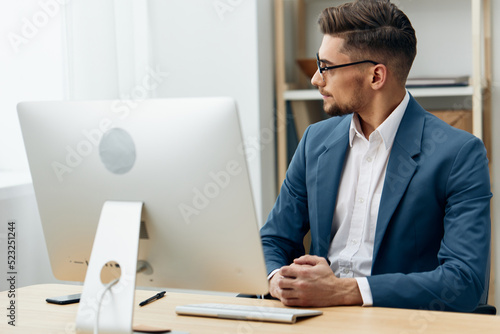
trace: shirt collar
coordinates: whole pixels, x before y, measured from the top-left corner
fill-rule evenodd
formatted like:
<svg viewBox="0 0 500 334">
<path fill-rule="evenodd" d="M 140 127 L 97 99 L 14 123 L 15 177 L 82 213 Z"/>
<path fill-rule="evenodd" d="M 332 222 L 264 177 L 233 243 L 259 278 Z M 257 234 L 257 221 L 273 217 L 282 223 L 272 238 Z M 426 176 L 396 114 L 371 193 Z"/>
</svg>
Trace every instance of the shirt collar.
<svg viewBox="0 0 500 334">
<path fill-rule="evenodd" d="M 384 143 L 386 149 L 390 149 L 392 146 L 399 126 L 409 102 L 410 98 L 408 91 L 406 90 L 405 96 L 399 105 L 395 109 L 386 119 L 373 133 L 378 132 Z M 361 127 L 359 119 L 357 114 L 355 113 L 352 118 L 349 133 L 349 141 L 350 147 L 352 147 L 354 139 L 357 133 L 361 136 L 364 136 Z"/>
</svg>

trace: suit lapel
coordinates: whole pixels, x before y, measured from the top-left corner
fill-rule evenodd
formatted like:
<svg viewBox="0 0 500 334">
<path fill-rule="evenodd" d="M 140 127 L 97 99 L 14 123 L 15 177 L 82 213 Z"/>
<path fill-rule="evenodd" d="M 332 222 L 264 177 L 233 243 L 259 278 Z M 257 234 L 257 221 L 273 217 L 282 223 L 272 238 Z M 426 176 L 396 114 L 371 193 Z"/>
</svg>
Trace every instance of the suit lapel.
<svg viewBox="0 0 500 334">
<path fill-rule="evenodd" d="M 331 228 L 338 190 L 346 153 L 349 142 L 349 137 L 348 135 L 352 116 L 348 116 L 343 119 L 325 142 L 324 147 L 324 151 L 319 155 L 316 176 L 316 200 L 312 201 L 315 215 L 314 219 L 318 224 L 316 234 L 311 236 L 320 242 L 314 243 L 319 249 L 314 249 L 315 254 L 326 257 L 330 246 L 331 238 Z"/>
<path fill-rule="evenodd" d="M 417 164 L 413 158 L 421 152 L 421 145 L 423 132 L 425 112 L 411 95 L 410 100 L 396 135 L 388 163 L 378 216 L 374 243 L 373 264 L 377 259 L 377 255 L 390 220 L 403 196 L 416 170 Z"/>
</svg>

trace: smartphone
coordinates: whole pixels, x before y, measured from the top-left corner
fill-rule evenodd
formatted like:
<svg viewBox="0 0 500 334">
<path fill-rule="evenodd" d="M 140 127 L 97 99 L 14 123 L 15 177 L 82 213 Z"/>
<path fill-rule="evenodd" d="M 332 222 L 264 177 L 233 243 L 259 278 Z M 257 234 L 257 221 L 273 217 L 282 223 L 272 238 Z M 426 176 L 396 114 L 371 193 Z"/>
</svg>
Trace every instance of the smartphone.
<svg viewBox="0 0 500 334">
<path fill-rule="evenodd" d="M 51 297 L 46 299 L 46 302 L 56 304 L 63 305 L 67 304 L 78 303 L 80 300 L 81 295 L 80 293 L 78 294 L 65 295 L 56 297 Z"/>
</svg>

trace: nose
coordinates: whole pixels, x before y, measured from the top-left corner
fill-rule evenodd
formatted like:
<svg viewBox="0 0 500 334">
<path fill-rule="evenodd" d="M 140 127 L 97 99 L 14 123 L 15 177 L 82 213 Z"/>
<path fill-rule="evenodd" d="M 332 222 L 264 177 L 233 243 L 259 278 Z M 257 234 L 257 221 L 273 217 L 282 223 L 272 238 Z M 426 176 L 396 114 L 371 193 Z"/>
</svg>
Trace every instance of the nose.
<svg viewBox="0 0 500 334">
<path fill-rule="evenodd" d="M 316 71 L 311 79 L 311 84 L 316 87 L 325 86 L 325 82 L 319 72 L 319 70 L 320 69 L 316 70 Z"/>
</svg>

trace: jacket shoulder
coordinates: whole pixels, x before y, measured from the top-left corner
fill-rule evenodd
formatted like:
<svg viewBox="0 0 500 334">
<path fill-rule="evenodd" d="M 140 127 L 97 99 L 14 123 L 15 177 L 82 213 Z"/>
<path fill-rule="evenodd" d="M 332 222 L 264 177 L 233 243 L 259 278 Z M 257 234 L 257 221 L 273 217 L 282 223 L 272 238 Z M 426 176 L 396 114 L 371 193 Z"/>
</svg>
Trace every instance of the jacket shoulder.
<svg viewBox="0 0 500 334">
<path fill-rule="evenodd" d="M 303 137 L 307 137 L 307 141 L 316 143 L 321 142 L 328 142 L 331 138 L 348 134 L 348 131 L 352 117 L 352 115 L 347 115 L 341 116 L 332 117 L 322 121 L 309 125 Z"/>
</svg>

